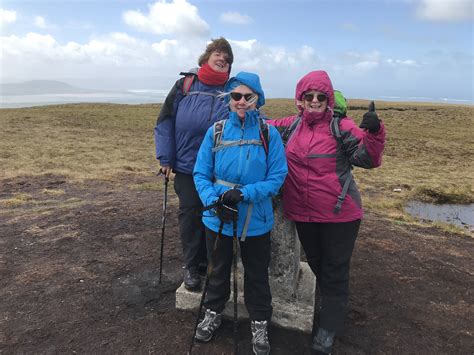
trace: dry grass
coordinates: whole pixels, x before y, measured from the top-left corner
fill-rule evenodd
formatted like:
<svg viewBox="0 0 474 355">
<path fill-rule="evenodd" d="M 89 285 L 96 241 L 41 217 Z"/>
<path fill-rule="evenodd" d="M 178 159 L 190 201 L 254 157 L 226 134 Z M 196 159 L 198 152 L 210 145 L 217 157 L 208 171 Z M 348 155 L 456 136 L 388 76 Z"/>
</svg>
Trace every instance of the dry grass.
<svg viewBox="0 0 474 355">
<path fill-rule="evenodd" d="M 160 105 L 71 104 L 17 109 L 2 109 L 0 139 L 0 178 L 51 173 L 65 175 L 72 179 L 111 179 L 124 173 L 143 174 L 151 175 L 158 169 L 154 154 L 153 128 Z M 355 175 L 363 194 L 365 205 L 395 219 L 409 221 L 403 211 L 406 200 L 415 199 L 440 203 L 474 203 L 473 183 L 474 107 L 468 106 L 441 104 L 376 102 L 377 110 L 384 122 L 388 132 L 383 164 L 382 168 L 368 171 L 356 168 Z M 292 99 L 269 99 L 264 111 L 269 118 L 282 117 L 296 113 Z M 369 101 L 349 100 L 349 114 L 359 123 Z M 15 196 L 11 201 L 2 200 L 2 204 L 23 204 L 25 200 Z M 153 185 L 131 186 L 138 190 L 155 190 L 161 187 Z M 61 191 L 43 191 L 44 194 L 59 195 Z"/>
<path fill-rule="evenodd" d="M 35 175 L 48 173 L 61 174 L 76 179 L 94 178 L 109 179 L 121 172 L 149 173 L 155 165 L 153 141 L 153 129 L 159 106 L 147 105 L 73 104 L 17 109 L 2 109 L 0 140 L 0 161 L 2 166 L 1 177 L 12 177 L 20 175 Z"/>
</svg>

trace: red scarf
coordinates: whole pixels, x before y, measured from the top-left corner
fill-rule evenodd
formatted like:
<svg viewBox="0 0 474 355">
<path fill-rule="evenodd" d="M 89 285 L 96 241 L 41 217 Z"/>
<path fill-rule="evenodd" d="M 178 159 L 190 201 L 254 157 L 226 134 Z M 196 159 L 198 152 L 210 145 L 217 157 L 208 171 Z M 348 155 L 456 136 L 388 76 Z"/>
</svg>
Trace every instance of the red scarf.
<svg viewBox="0 0 474 355">
<path fill-rule="evenodd" d="M 223 86 L 227 81 L 229 77 L 229 73 L 225 72 L 218 72 L 214 70 L 210 67 L 208 63 L 206 63 L 202 65 L 202 66 L 198 71 L 198 77 L 200 81 L 207 85 L 214 86 Z"/>
</svg>

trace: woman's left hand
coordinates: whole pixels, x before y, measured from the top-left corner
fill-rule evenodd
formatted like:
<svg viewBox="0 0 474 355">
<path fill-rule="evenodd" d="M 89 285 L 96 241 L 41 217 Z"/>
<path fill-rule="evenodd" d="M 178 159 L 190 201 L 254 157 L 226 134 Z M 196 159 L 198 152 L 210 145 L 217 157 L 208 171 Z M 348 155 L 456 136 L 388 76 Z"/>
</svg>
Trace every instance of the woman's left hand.
<svg viewBox="0 0 474 355">
<path fill-rule="evenodd" d="M 381 126 L 380 123 L 381 122 L 376 113 L 377 112 L 371 112 L 369 111 L 364 114 L 362 121 L 359 127 L 363 129 L 367 129 L 370 133 L 375 133 L 379 131 Z"/>
</svg>

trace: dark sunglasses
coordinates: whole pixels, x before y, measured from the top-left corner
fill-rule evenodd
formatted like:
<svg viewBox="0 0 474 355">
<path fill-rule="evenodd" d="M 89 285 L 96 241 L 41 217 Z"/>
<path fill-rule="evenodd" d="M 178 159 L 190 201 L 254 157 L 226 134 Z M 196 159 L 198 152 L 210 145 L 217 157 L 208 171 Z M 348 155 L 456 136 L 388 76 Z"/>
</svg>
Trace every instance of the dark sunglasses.
<svg viewBox="0 0 474 355">
<path fill-rule="evenodd" d="M 251 101 L 256 95 L 252 93 L 246 94 L 244 94 L 236 92 L 231 92 L 230 94 L 231 98 L 235 101 L 240 101 L 243 96 L 245 100 L 246 101 L 248 102 Z"/>
<path fill-rule="evenodd" d="M 325 102 L 328 98 L 326 94 L 320 93 L 322 94 L 317 94 L 316 97 L 318 102 Z M 304 100 L 308 102 L 312 102 L 314 100 L 315 94 L 305 94 L 304 96 Z"/>
</svg>

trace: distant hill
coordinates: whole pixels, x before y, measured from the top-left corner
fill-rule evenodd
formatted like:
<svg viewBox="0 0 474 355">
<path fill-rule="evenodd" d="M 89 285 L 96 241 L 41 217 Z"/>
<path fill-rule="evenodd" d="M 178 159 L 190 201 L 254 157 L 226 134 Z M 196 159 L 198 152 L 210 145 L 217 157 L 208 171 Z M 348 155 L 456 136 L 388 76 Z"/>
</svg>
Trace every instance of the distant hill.
<svg viewBox="0 0 474 355">
<path fill-rule="evenodd" d="M 97 92 L 96 90 L 80 88 L 68 84 L 60 81 L 44 80 L 32 80 L 19 83 L 8 83 L 0 84 L 0 95 L 28 95 L 51 94 L 69 94 L 88 93 L 92 93 Z"/>
</svg>

